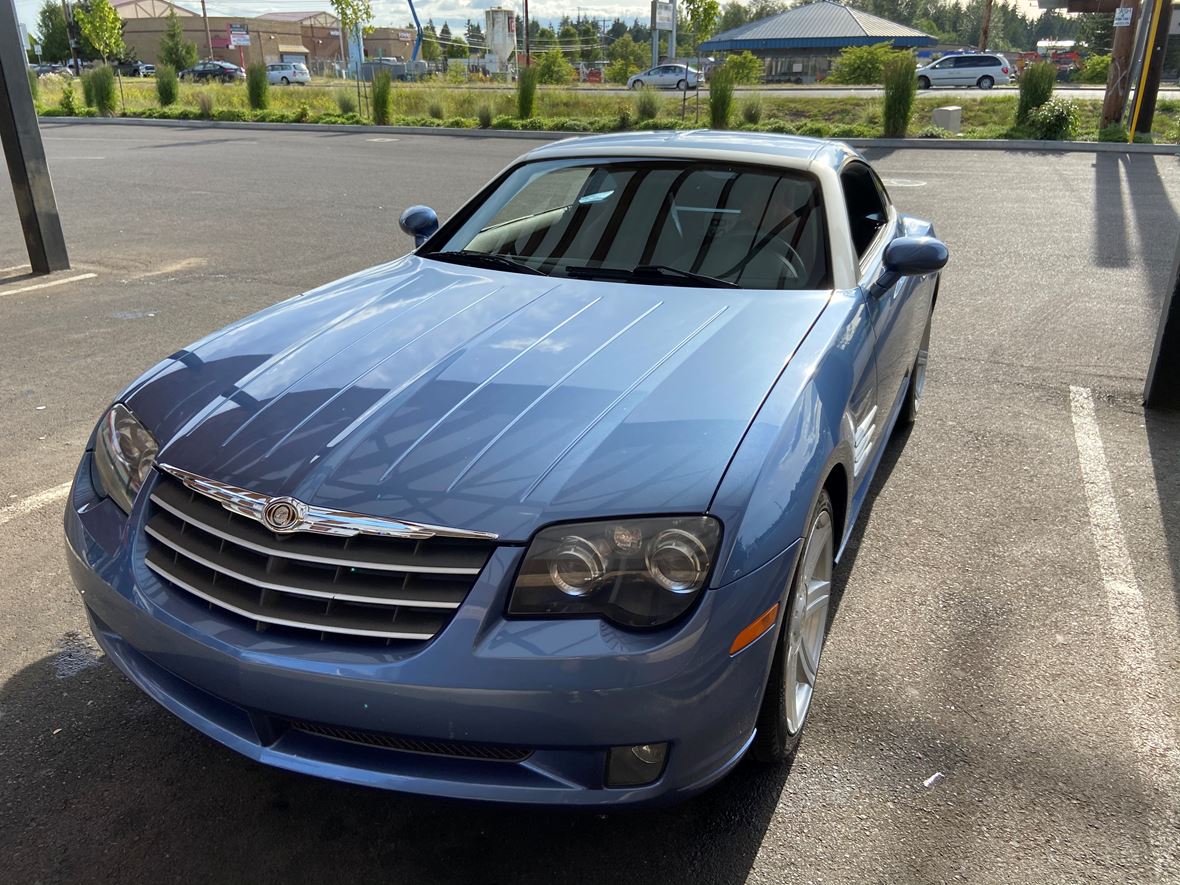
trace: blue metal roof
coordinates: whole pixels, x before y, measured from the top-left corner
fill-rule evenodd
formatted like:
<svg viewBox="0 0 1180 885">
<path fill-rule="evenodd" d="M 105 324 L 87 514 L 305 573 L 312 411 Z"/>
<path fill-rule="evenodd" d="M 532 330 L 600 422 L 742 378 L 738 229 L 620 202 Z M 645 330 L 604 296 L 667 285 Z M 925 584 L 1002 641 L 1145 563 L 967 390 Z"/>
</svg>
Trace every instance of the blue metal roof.
<svg viewBox="0 0 1180 885">
<path fill-rule="evenodd" d="M 898 47 L 929 46 L 936 42 L 935 38 L 918 30 L 842 5 L 834 0 L 816 0 L 787 10 L 775 16 L 748 23 L 717 35 L 701 44 L 701 49 L 708 52 L 768 49 L 835 48 L 889 42 Z"/>
</svg>

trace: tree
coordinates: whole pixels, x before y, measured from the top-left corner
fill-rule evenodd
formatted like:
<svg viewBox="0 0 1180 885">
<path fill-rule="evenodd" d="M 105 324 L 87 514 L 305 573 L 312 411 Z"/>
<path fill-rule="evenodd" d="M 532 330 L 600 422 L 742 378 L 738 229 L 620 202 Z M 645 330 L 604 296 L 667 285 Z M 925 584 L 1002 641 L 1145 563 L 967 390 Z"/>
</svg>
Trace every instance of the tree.
<svg viewBox="0 0 1180 885">
<path fill-rule="evenodd" d="M 1110 54 L 1113 45 L 1114 33 L 1113 15 L 1109 13 L 1084 13 L 1078 17 L 1077 23 L 1076 38 L 1079 42 L 1085 43 L 1091 53 L 1102 55 Z"/>
<path fill-rule="evenodd" d="M 90 0 L 87 6 L 79 4 L 74 7 L 74 15 L 83 37 L 88 40 L 104 61 L 121 58 L 126 51 L 126 46 L 122 34 L 123 22 L 108 0 Z"/>
<path fill-rule="evenodd" d="M 442 52 L 438 41 L 438 35 L 432 20 L 428 20 L 427 25 L 423 27 L 423 38 L 421 46 L 421 58 L 428 62 L 434 62 L 439 60 L 442 56 Z"/>
<path fill-rule="evenodd" d="M 446 51 L 447 57 L 453 59 L 467 59 L 470 54 L 470 48 L 462 35 L 453 35 L 451 43 L 445 47 Z"/>
<path fill-rule="evenodd" d="M 545 52 L 535 64 L 539 82 L 554 85 L 568 85 L 574 77 L 574 70 L 572 66 L 566 59 L 561 50 L 555 48 Z"/>
<path fill-rule="evenodd" d="M 37 34 L 42 47 L 42 60 L 64 62 L 70 55 L 68 32 L 62 5 L 54 0 L 47 0 L 39 11 L 37 23 Z"/>
<path fill-rule="evenodd" d="M 621 38 L 617 39 L 608 47 L 607 54 L 611 62 L 623 62 L 632 73 L 644 67 L 648 56 L 648 48 L 636 43 L 629 34 L 624 34 Z"/>
<path fill-rule="evenodd" d="M 718 28 L 720 32 L 728 31 L 745 24 L 751 20 L 749 7 L 739 2 L 728 2 L 724 7 L 720 16 Z"/>
<path fill-rule="evenodd" d="M 838 84 L 878 84 L 882 82 L 886 63 L 891 59 L 896 51 L 890 43 L 884 42 L 868 46 L 856 46 L 843 48 L 834 63 L 827 81 Z"/>
<path fill-rule="evenodd" d="M 195 43 L 184 38 L 183 27 L 174 10 L 170 10 L 167 19 L 166 30 L 161 40 L 158 56 L 159 62 L 170 66 L 178 72 L 191 67 L 195 64 L 198 58 L 198 51 Z"/>
<path fill-rule="evenodd" d="M 330 0 L 337 17 L 341 31 L 351 38 L 354 34 L 360 43 L 363 39 L 363 33 L 371 29 L 370 24 L 373 17 L 371 0 Z M 359 108 L 362 102 L 361 71 L 362 58 L 357 58 L 357 103 Z"/>
<path fill-rule="evenodd" d="M 698 70 L 700 67 L 700 44 L 714 34 L 720 15 L 720 8 L 718 0 L 682 0 L 681 6 L 691 30 L 698 58 Z M 682 95 L 682 120 L 687 96 L 687 80 L 686 87 Z M 696 93 L 696 111 L 699 119 L 700 89 Z"/>
<path fill-rule="evenodd" d="M 730 54 L 725 60 L 722 67 L 729 75 L 734 84 L 745 85 L 761 83 L 765 74 L 765 66 L 763 61 L 747 50 L 739 53 Z"/>
</svg>

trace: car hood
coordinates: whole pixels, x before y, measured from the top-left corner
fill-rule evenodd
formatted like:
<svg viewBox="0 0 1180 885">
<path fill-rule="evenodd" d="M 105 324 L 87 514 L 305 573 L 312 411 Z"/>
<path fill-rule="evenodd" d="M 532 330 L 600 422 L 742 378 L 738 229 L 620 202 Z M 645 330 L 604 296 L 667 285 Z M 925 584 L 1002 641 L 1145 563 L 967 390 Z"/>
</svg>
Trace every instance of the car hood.
<svg viewBox="0 0 1180 885">
<path fill-rule="evenodd" d="M 830 292 L 760 292 L 580 281 L 480 270 L 409 256 L 305 294 L 247 318 L 172 356 L 130 389 L 123 399 L 159 439 L 160 461 L 244 488 L 346 510 L 490 532 L 521 541 L 544 522 L 590 516 L 704 511 L 748 425 L 789 358 L 828 302 Z"/>
</svg>

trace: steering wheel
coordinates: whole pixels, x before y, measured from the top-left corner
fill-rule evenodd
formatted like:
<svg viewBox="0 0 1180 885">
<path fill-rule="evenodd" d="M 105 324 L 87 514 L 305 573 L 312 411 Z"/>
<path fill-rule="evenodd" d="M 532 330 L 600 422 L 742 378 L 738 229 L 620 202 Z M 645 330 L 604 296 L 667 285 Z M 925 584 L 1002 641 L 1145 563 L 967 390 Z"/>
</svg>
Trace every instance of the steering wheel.
<svg viewBox="0 0 1180 885">
<path fill-rule="evenodd" d="M 722 279 L 727 279 L 733 276 L 735 280 L 740 278 L 752 261 L 761 256 L 768 254 L 779 262 L 781 266 L 779 270 L 789 278 L 798 281 L 806 278 L 806 265 L 797 250 L 781 235 L 775 234 L 754 243 L 750 252 L 738 263 L 723 273 L 717 275 Z"/>
</svg>

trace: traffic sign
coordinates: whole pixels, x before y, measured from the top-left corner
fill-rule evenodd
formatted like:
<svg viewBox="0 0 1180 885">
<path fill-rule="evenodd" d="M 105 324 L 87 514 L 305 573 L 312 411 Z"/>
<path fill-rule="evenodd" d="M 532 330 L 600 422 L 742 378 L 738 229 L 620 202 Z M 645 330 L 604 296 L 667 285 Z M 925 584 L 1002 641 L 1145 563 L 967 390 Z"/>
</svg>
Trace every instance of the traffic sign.
<svg viewBox="0 0 1180 885">
<path fill-rule="evenodd" d="M 1133 6 L 1119 6 L 1114 13 L 1114 27 L 1130 27 L 1133 10 Z"/>
</svg>

